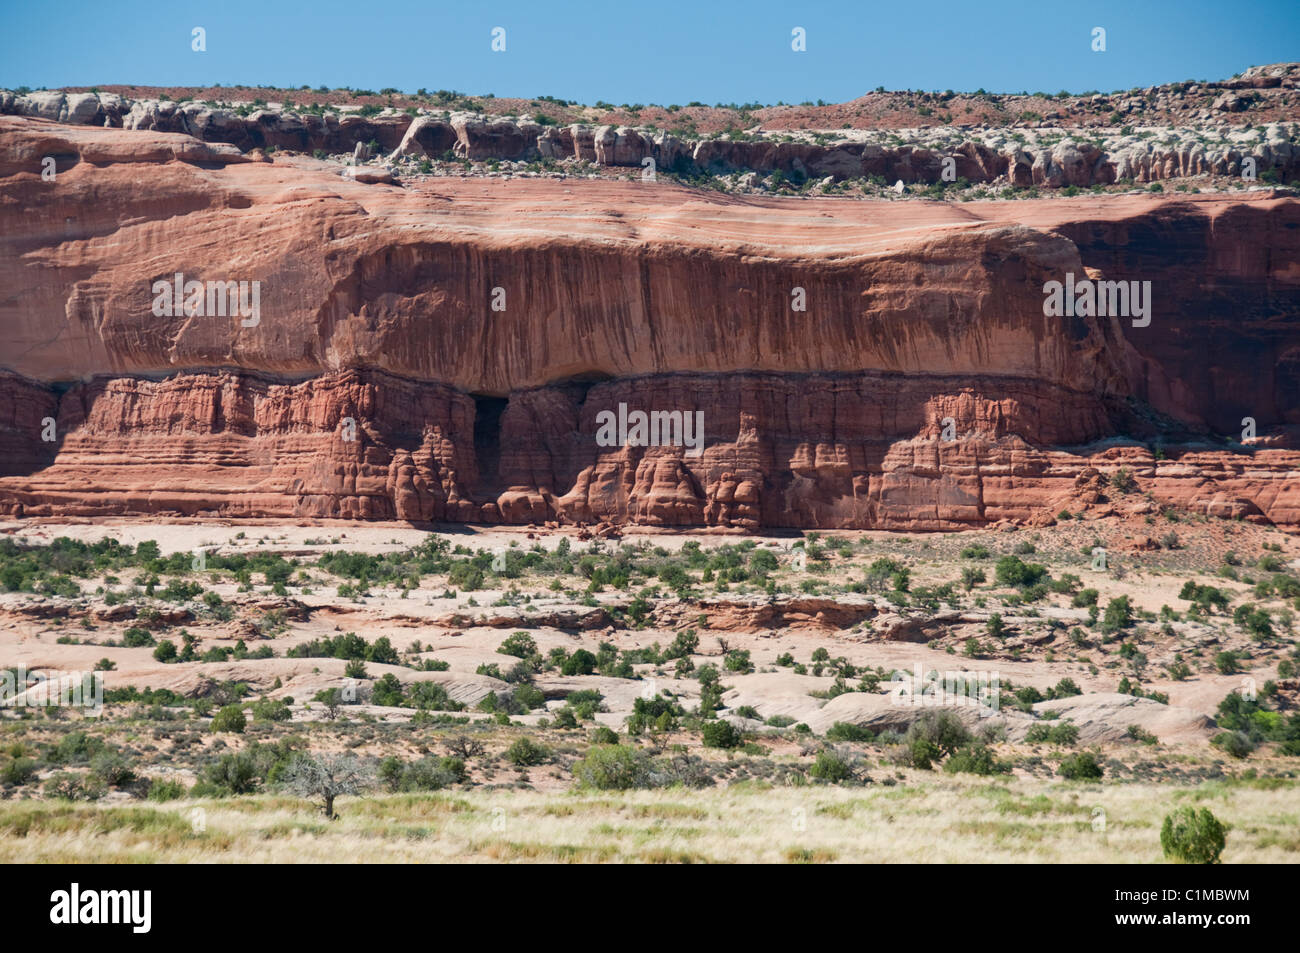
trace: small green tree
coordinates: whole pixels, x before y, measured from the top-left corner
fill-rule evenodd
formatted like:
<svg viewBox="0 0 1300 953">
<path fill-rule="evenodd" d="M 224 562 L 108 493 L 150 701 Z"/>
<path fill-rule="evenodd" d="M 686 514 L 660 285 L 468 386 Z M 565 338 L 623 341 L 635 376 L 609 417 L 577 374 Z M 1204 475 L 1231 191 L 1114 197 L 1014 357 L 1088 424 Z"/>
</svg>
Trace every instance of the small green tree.
<svg viewBox="0 0 1300 953">
<path fill-rule="evenodd" d="M 1108 633 L 1116 632 L 1127 628 L 1132 625 L 1132 614 L 1130 601 L 1128 596 L 1120 596 L 1109 601 L 1104 614 L 1102 626 L 1102 631 Z"/>
<path fill-rule="evenodd" d="M 1160 837 L 1164 856 L 1176 862 L 1198 864 L 1218 864 L 1226 843 L 1225 827 L 1207 808 L 1196 809 L 1189 807 L 1183 807 L 1166 816 L 1162 825 Z"/>
<path fill-rule="evenodd" d="M 497 653 L 523 658 L 537 654 L 537 646 L 535 640 L 525 631 L 516 631 L 504 641 L 497 649 Z"/>
<path fill-rule="evenodd" d="M 705 747 L 721 748 L 725 749 L 739 746 L 742 740 L 741 733 L 729 722 L 717 719 L 704 721 L 701 730 L 702 740 Z"/>
</svg>

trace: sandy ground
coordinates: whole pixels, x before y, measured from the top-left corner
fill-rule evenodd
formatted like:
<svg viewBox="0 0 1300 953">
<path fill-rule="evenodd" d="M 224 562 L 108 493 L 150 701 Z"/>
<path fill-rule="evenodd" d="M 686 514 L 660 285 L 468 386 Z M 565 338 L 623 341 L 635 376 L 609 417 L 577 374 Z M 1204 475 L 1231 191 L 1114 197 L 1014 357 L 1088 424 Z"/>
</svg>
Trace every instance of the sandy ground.
<svg viewBox="0 0 1300 953">
<path fill-rule="evenodd" d="M 495 649 L 512 630 L 529 630 L 543 655 L 553 648 L 596 650 L 606 640 L 622 650 L 672 642 L 676 628 L 562 630 L 530 622 L 529 614 L 587 610 L 579 600 L 535 581 L 520 581 L 532 598 L 525 608 L 492 607 L 506 592 L 493 588 L 447 598 L 445 581 L 432 576 L 406 594 L 375 584 L 367 598 L 338 598 L 336 577 L 314 570 L 310 595 L 293 585 L 289 596 L 311 611 L 269 643 L 259 642 L 239 620 L 220 626 L 197 620 L 187 627 L 202 638 L 202 647 L 271 644 L 278 657 L 295 644 L 352 631 L 371 641 L 386 636 L 400 652 L 420 641 L 421 656 L 450 663 L 447 672 L 416 672 L 404 666 L 368 665 L 369 675 L 440 681 L 456 699 L 472 707 L 490 692 L 511 687 L 474 671 L 481 665 L 514 663 Z M 951 627 L 939 641 L 892 641 L 869 628 L 811 624 L 736 630 L 723 605 L 701 629 L 696 663 L 722 666 L 725 649 L 749 650 L 756 672 L 727 676 L 729 706 L 753 705 L 763 719 L 782 714 L 825 730 L 836 707 L 811 694 L 831 688 L 834 673 L 799 675 L 775 663 L 786 652 L 808 665 L 816 648 L 886 675 L 894 669 L 993 672 L 1003 682 L 1045 690 L 1068 676 L 1086 693 L 1112 693 L 1125 670 L 1096 650 L 1075 650 L 1058 637 L 1050 650 L 979 661 L 957 653 L 966 637 L 984 635 L 978 620 L 999 609 L 995 601 L 970 623 Z M 862 548 L 855 567 L 885 554 L 905 559 L 913 570 L 913 588 L 951 581 L 965 564 L 956 551 L 974 542 L 986 544 L 994 553 L 1037 539 L 1038 553 L 1024 558 L 1048 562 L 1056 575 L 1067 567 L 1100 593 L 1099 605 L 1126 594 L 1139 609 L 1186 608 L 1177 595 L 1184 581 L 1197 573 L 1155 564 L 1147 554 L 1126 552 L 1125 542 L 1145 529 L 1113 522 L 1009 534 L 990 531 L 916 537 L 886 533 L 831 533 L 821 538 L 828 543 L 850 542 Z M 334 659 L 272 659 L 164 665 L 153 660 L 151 649 L 103 645 L 116 634 L 111 624 L 89 633 L 71 620 L 9 614 L 0 624 L 5 663 L 65 671 L 88 670 L 102 658 L 115 663 L 105 682 L 191 692 L 201 679 L 247 681 L 255 692 L 301 701 L 342 682 L 345 662 Z M 413 547 L 429 534 L 402 524 L 328 523 L 308 526 L 274 523 L 150 522 L 111 520 L 94 524 L 42 521 L 0 523 L 0 533 L 38 544 L 63 536 L 89 541 L 111 536 L 132 544 L 154 539 L 164 553 L 275 551 L 307 561 L 330 548 L 379 553 Z M 1147 684 L 1169 695 L 1170 708 L 1186 712 L 1183 722 L 1151 721 L 1174 740 L 1205 745 L 1212 727 L 1195 721 L 1212 716 L 1221 698 L 1253 678 L 1257 685 L 1276 675 L 1276 658 L 1247 660 L 1241 673 L 1221 676 L 1203 662 L 1191 678 L 1176 682 L 1151 665 Z M 1215 560 L 1229 544 L 1250 556 L 1263 541 L 1278 540 L 1288 561 L 1300 556 L 1300 540 L 1256 527 L 1209 522 L 1181 525 L 1187 561 Z M 698 681 L 674 676 L 671 664 L 638 669 L 643 681 L 596 678 L 611 710 L 599 719 L 617 729 L 648 679 L 688 701 L 699 697 Z M 563 532 L 455 526 L 444 530 L 454 544 L 500 552 L 512 546 L 554 548 Z M 693 539 L 707 549 L 741 538 L 711 534 L 629 532 L 623 539 L 594 544 L 607 548 L 643 542 L 672 551 Z M 1034 632 L 1048 615 L 1076 625 L 1087 613 L 1058 601 L 1059 608 L 1001 611 L 1010 625 Z M 1092 573 L 1078 548 L 1093 538 L 1103 538 L 1126 572 Z M 242 596 L 230 576 L 208 587 L 227 601 L 254 609 L 270 595 L 263 585 Z M 759 546 L 772 548 L 785 564 L 794 535 L 754 538 Z M 632 594 L 608 589 L 596 596 L 600 606 L 625 605 Z M 1143 650 L 1157 663 L 1179 647 L 1171 640 Z M 1248 584 L 1213 578 L 1215 584 L 1238 595 L 1249 594 Z M 554 673 L 538 677 L 539 687 L 562 698 Z M 29 596 L 0 595 L 0 609 L 17 605 Z M 710 598 L 746 603 L 756 597 L 730 593 Z M 384 718 L 409 719 L 409 709 L 376 712 Z M 569 537 L 576 551 L 592 544 Z"/>
</svg>

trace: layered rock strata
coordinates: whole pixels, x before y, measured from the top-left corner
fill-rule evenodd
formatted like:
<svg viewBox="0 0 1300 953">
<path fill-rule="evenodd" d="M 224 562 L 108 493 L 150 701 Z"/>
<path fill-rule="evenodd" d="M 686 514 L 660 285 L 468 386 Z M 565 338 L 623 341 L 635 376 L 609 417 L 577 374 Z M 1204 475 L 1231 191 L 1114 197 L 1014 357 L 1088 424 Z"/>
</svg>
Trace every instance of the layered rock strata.
<svg viewBox="0 0 1300 953">
<path fill-rule="evenodd" d="M 1300 202 L 1267 194 L 944 204 L 744 199 L 649 183 L 445 180 L 405 188 L 348 180 L 311 158 L 253 161 L 176 134 L 98 129 L 0 117 L 0 332 L 6 373 L 0 377 L 0 512 L 10 515 L 173 514 L 529 523 L 618 521 L 663 526 L 957 528 L 1005 520 L 1042 522 L 1061 509 L 1108 505 L 1100 475 L 1125 465 L 1155 502 L 1300 526 L 1295 437 L 1300 411 Z M 1066 278 L 1152 282 L 1149 324 L 1127 316 L 1047 316 L 1043 287 Z M 599 414 L 623 409 L 703 414 L 702 452 L 683 446 L 602 446 Z M 259 284 L 258 313 L 187 313 L 164 292 L 179 274 L 184 281 Z M 1248 416 L 1258 438 L 1235 447 Z M 41 176 L 45 156 L 56 157 L 54 180 Z"/>
</svg>

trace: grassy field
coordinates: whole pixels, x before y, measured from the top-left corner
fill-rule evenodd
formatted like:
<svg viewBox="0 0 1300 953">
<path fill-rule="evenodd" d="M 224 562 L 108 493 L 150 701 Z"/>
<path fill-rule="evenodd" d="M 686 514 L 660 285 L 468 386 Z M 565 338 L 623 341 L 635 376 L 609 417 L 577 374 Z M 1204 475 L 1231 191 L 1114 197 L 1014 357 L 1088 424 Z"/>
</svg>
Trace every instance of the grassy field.
<svg viewBox="0 0 1300 953">
<path fill-rule="evenodd" d="M 1182 805 L 1208 806 L 1229 828 L 1223 863 L 1293 863 L 1300 859 L 1300 782 L 1279 779 L 1208 783 L 1186 788 L 1146 784 L 1100 785 L 936 776 L 933 781 L 893 786 L 878 783 L 864 788 L 735 786 L 726 789 L 641 791 L 613 795 L 506 790 L 348 798 L 338 802 L 339 819 L 329 823 L 302 800 L 273 796 L 132 806 L 46 802 L 6 803 L 0 809 L 0 861 L 77 863 L 488 862 L 792 862 L 1161 863 L 1159 832 L 1164 815 Z"/>
</svg>

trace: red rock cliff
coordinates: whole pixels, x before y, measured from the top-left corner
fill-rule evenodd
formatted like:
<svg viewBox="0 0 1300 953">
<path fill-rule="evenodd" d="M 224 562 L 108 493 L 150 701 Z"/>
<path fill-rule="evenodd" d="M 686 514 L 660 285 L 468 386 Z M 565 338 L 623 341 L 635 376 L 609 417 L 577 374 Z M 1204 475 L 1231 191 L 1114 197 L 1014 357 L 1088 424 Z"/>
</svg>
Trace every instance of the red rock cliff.
<svg viewBox="0 0 1300 953">
<path fill-rule="evenodd" d="M 651 184 L 544 180 L 445 180 L 417 188 L 357 184 L 308 159 L 259 162 L 174 134 L 82 128 L 0 116 L 0 318 L 6 411 L 0 415 L 0 510 L 9 513 L 153 513 L 514 521 L 611 519 L 670 525 L 959 527 L 1001 519 L 1036 520 L 1087 493 L 1089 467 L 1129 466 L 1157 498 L 1290 525 L 1300 521 L 1290 425 L 1300 424 L 1300 202 L 1263 193 L 1174 199 L 1142 196 L 970 204 L 744 199 Z M 1044 316 L 1043 284 L 1066 276 L 1152 281 L 1152 319 Z M 705 448 L 597 446 L 597 414 L 618 408 L 704 412 Z M 257 319 L 154 313 L 155 281 L 260 282 Z M 1249 415 L 1270 449 L 1229 449 Z M 39 175 L 45 155 L 57 157 L 55 182 Z M 1168 444 L 1160 461 L 1142 445 Z"/>
</svg>

